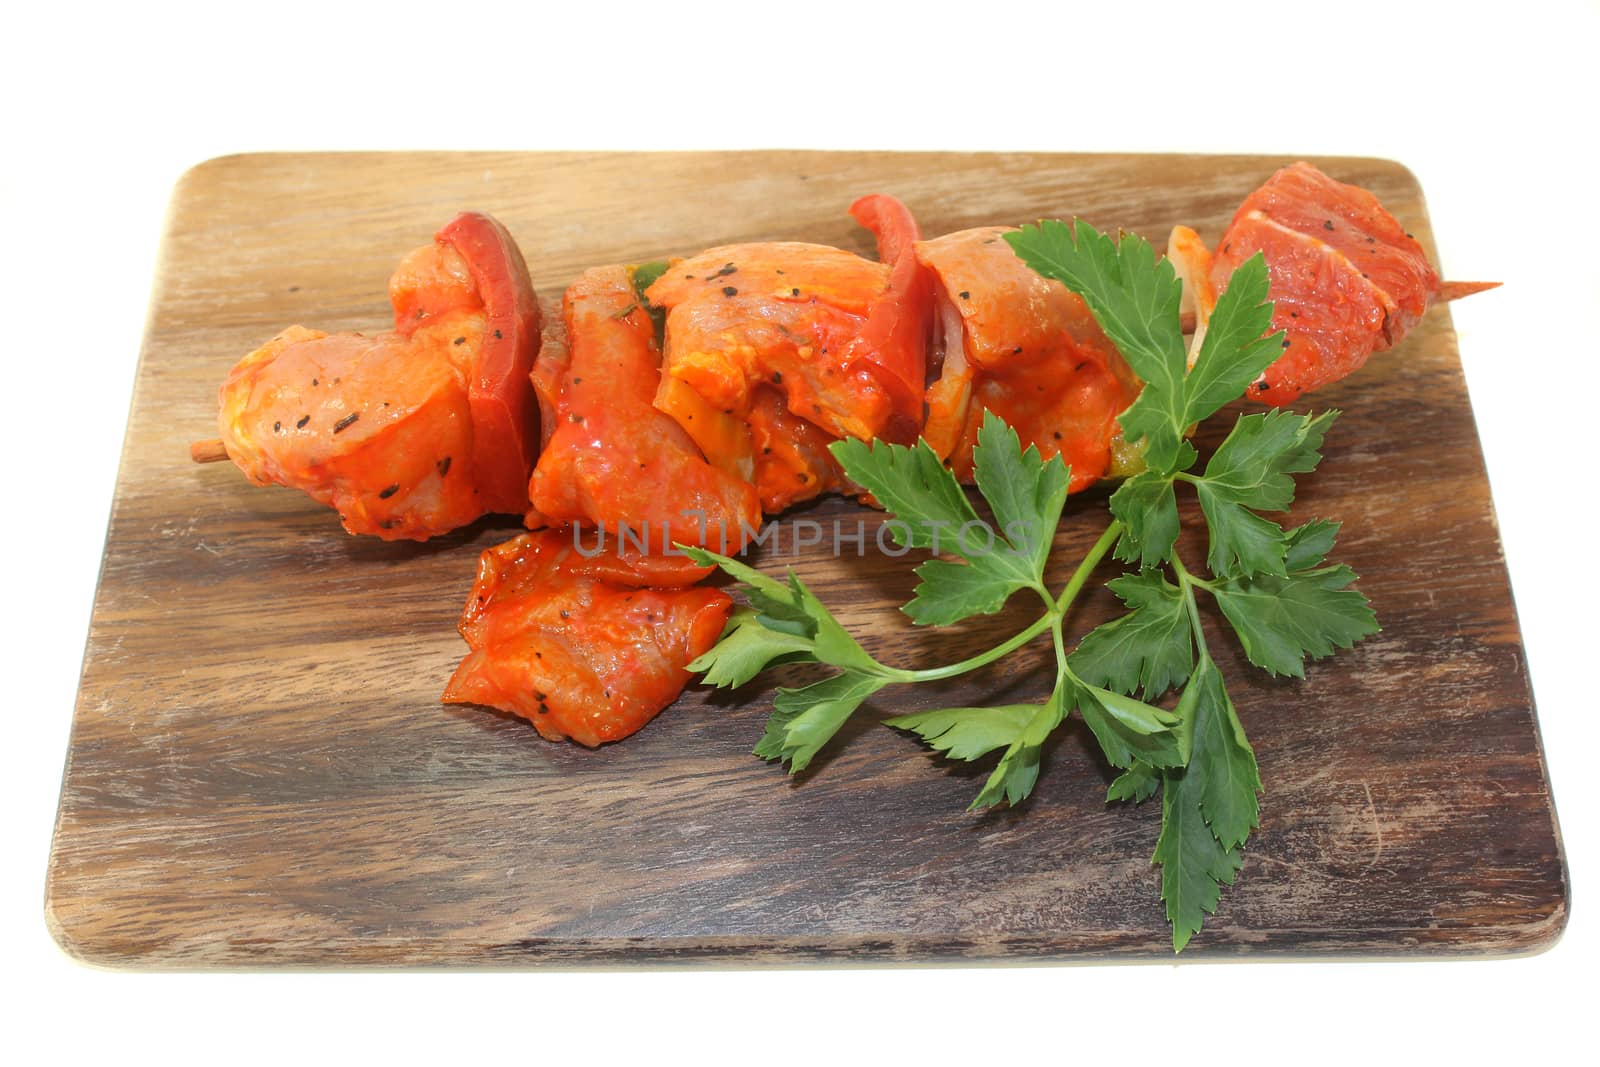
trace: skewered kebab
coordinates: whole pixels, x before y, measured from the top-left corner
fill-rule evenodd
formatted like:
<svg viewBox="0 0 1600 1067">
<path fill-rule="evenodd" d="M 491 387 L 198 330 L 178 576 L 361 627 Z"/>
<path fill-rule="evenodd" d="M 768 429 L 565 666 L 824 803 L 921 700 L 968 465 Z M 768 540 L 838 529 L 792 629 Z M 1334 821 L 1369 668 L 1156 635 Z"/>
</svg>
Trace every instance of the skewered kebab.
<svg viewBox="0 0 1600 1067">
<path fill-rule="evenodd" d="M 715 466 L 759 486 L 763 510 L 771 514 L 842 485 L 825 445 L 844 436 L 910 442 L 922 429 L 930 284 L 913 251 L 921 232 L 907 208 L 892 197 L 874 194 L 852 204 L 851 214 L 877 237 L 881 263 L 836 248 L 798 242 L 771 242 L 721 246 L 669 265 L 644 293 L 651 306 L 664 311 L 664 359 L 655 406 L 675 419 Z"/>
<path fill-rule="evenodd" d="M 651 321 L 625 268 L 588 271 L 563 302 L 567 349 L 554 344 L 533 372 L 550 440 L 521 500 L 508 491 L 494 510 L 526 510 L 529 523 L 645 524 L 657 513 L 663 531 L 682 499 L 727 528 L 846 484 L 826 447 L 841 434 L 906 438 L 919 430 L 960 475 L 970 472 L 973 429 L 992 408 L 1046 455 L 1063 454 L 1074 467 L 1073 489 L 1135 468 L 1138 457 L 1119 453 L 1116 419 L 1139 386 L 1078 297 L 1027 272 L 991 228 L 918 242 L 915 223 L 897 200 L 870 196 L 852 208 L 878 235 L 885 267 L 824 246 L 783 243 L 723 247 L 677 263 L 643 294 L 666 314 L 666 354 L 659 357 Z M 694 620 L 726 615 L 726 604 L 672 599 L 705 571 L 665 552 L 669 539 L 632 558 L 612 547 L 593 560 L 557 549 L 565 533 L 550 529 L 486 552 L 460 629 L 472 648 L 445 699 L 490 703 L 533 719 L 543 733 L 596 744 L 636 730 L 680 692 L 704 623 L 677 628 L 663 646 L 653 629 L 685 603 Z M 1192 230 L 1176 228 L 1169 246 L 1200 336 L 1228 272 L 1257 248 L 1264 250 L 1289 349 L 1256 386 L 1258 398 L 1279 403 L 1352 372 L 1373 351 L 1396 342 L 1434 299 L 1451 299 L 1487 285 L 1441 285 L 1416 244 L 1370 195 L 1299 164 L 1278 173 L 1241 207 L 1214 258 Z M 288 331 L 236 368 L 224 390 L 224 431 L 248 459 L 272 403 L 303 398 L 286 383 L 318 341 L 386 364 L 410 343 L 419 360 L 438 366 L 439 336 L 472 354 L 485 337 L 489 307 L 451 256 L 445 228 L 433 249 L 415 252 L 395 275 L 396 334 L 375 338 Z M 565 597 L 595 621 L 580 643 L 598 658 L 576 676 L 616 681 L 604 666 L 649 645 L 657 650 L 620 713 L 579 684 L 575 702 L 527 700 L 545 646 L 562 628 L 543 616 Z M 380 443 L 354 438 L 362 478 L 335 469 L 331 481 L 357 491 L 328 494 L 351 531 L 423 537 L 457 516 L 443 506 L 406 525 L 365 505 L 372 484 L 387 480 L 377 499 L 397 497 L 399 481 L 365 475 L 383 469 Z M 906 386 L 921 375 L 935 298 L 939 306 L 934 379 L 926 390 L 927 424 L 916 428 Z M 327 481 L 331 462 L 297 438 L 285 454 Z M 443 435 L 393 433 L 383 439 L 398 470 L 414 435 L 438 452 Z M 422 426 L 459 424 L 459 402 L 442 418 L 416 400 L 406 412 Z M 295 465 L 281 462 L 270 478 L 241 462 L 255 480 L 291 481 Z M 261 377 L 277 391 L 241 394 L 236 380 Z M 512 284 L 510 306 L 534 308 L 531 289 Z M 519 445 L 524 457 L 535 435 L 530 402 Z M 644 615 L 631 609 L 641 586 L 656 586 Z M 617 714 L 604 731 L 583 716 Z"/>
<path fill-rule="evenodd" d="M 1070 491 L 1078 491 L 1114 472 L 1113 446 L 1119 439 L 1116 418 L 1139 393 L 1138 381 L 1078 295 L 1030 270 L 1002 239 L 1005 227 L 986 227 L 953 233 L 918 244 L 917 257 L 937 277 L 938 377 L 928 388 L 925 439 L 961 481 L 973 480 L 973 451 L 985 412 L 993 410 L 1016 429 L 1024 447 L 1035 444 L 1046 458 L 1060 454 L 1072 469 Z"/>
<path fill-rule="evenodd" d="M 1369 191 L 1334 180 L 1306 162 L 1282 168 L 1245 200 L 1224 232 L 1214 257 L 1190 230 L 1174 236 L 1173 247 L 1185 263 L 1184 272 L 1200 291 L 1201 313 L 1207 312 L 1237 266 L 1260 250 L 1266 258 L 1274 307 L 1272 329 L 1286 332 L 1286 351 L 1252 387 L 1252 397 L 1278 406 L 1358 370 L 1372 353 L 1394 346 L 1435 301 L 1448 301 L 1495 287 L 1499 283 L 1441 283 L 1421 246 Z"/>
<path fill-rule="evenodd" d="M 737 544 L 742 530 L 755 528 L 761 517 L 760 501 L 749 481 L 710 464 L 679 424 L 651 404 L 663 375 L 654 327 L 627 267 L 589 269 L 565 292 L 562 307 L 565 342 L 552 344 L 535 366 L 534 381 L 543 408 L 551 414 L 551 432 L 528 483 L 528 527 L 583 523 L 620 539 L 632 534 L 634 546 L 665 561 L 675 559 L 692 582 L 708 572 L 669 554 L 672 543 Z"/>
<path fill-rule="evenodd" d="M 1027 270 L 998 236 L 1005 229 L 989 228 L 951 234 L 918 244 L 918 256 L 938 275 L 939 339 L 936 343 L 938 378 L 929 386 L 926 439 L 963 480 L 970 480 L 972 447 L 986 407 L 1001 415 L 1046 457 L 1059 454 L 1072 466 L 1072 492 L 1104 477 L 1135 473 L 1141 465 L 1137 451 L 1123 446 L 1115 418 L 1137 394 L 1139 385 L 1079 297 Z M 1356 371 L 1371 353 L 1394 345 L 1435 300 L 1449 301 L 1499 283 L 1441 283 L 1417 241 L 1365 190 L 1333 180 L 1305 162 L 1281 169 L 1244 201 L 1224 235 L 1215 258 L 1194 230 L 1178 225 L 1172 232 L 1166 252 L 1182 282 L 1186 315 L 1193 323 L 1190 364 L 1198 353 L 1211 310 L 1235 268 L 1259 250 L 1266 259 L 1275 309 L 1271 327 L 1287 334 L 1286 352 L 1251 389 L 1251 397 L 1278 406 Z"/>
<path fill-rule="evenodd" d="M 462 526 L 487 513 L 525 511 L 527 478 L 537 449 L 538 417 L 529 375 L 540 346 L 540 314 L 522 255 L 504 227 L 487 215 L 463 212 L 437 232 L 434 242 L 405 256 L 389 281 L 396 328 L 381 334 L 332 333 L 293 325 L 247 356 L 232 369 L 220 390 L 219 441 L 198 443 L 190 451 L 196 460 L 232 459 L 252 482 L 293 486 L 337 510 L 347 532 L 418 541 Z"/>
</svg>

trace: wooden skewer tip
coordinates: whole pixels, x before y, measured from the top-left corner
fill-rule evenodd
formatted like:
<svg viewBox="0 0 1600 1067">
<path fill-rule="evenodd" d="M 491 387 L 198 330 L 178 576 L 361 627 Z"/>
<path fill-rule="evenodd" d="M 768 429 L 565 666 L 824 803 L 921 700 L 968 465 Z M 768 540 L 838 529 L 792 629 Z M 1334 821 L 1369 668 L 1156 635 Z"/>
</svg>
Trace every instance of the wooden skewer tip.
<svg viewBox="0 0 1600 1067">
<path fill-rule="evenodd" d="M 200 463 L 208 463 L 224 461 L 231 459 L 223 442 L 219 439 L 204 440 L 192 442 L 189 447 L 190 455 L 193 462 Z"/>
<path fill-rule="evenodd" d="M 1445 282 L 1441 284 L 1439 298 L 1440 302 L 1448 302 L 1498 287 L 1503 283 L 1497 282 Z"/>
</svg>

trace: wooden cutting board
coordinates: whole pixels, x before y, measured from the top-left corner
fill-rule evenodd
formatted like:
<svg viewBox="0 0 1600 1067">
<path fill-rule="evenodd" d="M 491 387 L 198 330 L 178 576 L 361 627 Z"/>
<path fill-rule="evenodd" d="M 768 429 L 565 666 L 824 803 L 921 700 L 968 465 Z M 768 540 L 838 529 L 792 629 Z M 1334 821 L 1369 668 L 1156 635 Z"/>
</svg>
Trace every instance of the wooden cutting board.
<svg viewBox="0 0 1600 1067">
<path fill-rule="evenodd" d="M 944 764 L 874 719 L 913 708 L 1044 697 L 1049 652 L 943 686 L 887 690 L 797 779 L 752 757 L 776 682 L 807 677 L 803 668 L 770 673 L 734 696 L 695 689 L 632 740 L 596 751 L 542 741 L 524 722 L 486 709 L 440 706 L 437 697 L 464 648 L 452 629 L 480 550 L 517 532 L 510 520 L 487 521 L 421 546 L 345 536 L 333 514 L 291 490 L 251 488 L 230 465 L 191 465 L 187 442 L 214 435 L 215 389 L 232 362 L 289 323 L 376 330 L 387 324 L 386 279 L 397 260 L 460 208 L 491 211 L 517 236 L 547 301 L 582 268 L 755 239 L 805 239 L 872 253 L 844 212 L 856 195 L 879 190 L 905 199 L 928 232 L 1073 215 L 1156 239 L 1181 220 L 1214 241 L 1239 201 L 1286 159 L 1226 157 L 751 152 L 696 154 L 243 155 L 208 162 L 182 179 L 171 205 L 87 647 L 48 878 L 47 921 L 67 951 L 92 963 L 153 967 L 731 961 L 1172 958 L 1151 856 L 1160 810 L 1102 802 L 1110 774 L 1076 723 L 1050 744 L 1036 794 L 1016 810 L 965 812 L 991 765 Z M 1567 880 L 1514 610 L 1448 311 L 1437 307 L 1397 349 L 1301 405 L 1343 408 L 1319 472 L 1303 481 L 1294 516 L 1342 519 L 1341 556 L 1358 570 L 1384 632 L 1293 682 L 1268 679 L 1215 639 L 1268 790 L 1240 877 L 1184 959 L 1270 954 L 1341 956 L 1529 953 L 1553 942 L 1567 919 Z M 951 632 L 915 633 L 895 609 L 911 592 L 904 562 L 789 547 L 759 561 L 769 571 L 790 562 L 875 652 L 894 664 L 923 665 L 969 654 L 1026 623 L 1025 609 Z M 1318 160 L 1333 176 L 1371 188 L 1431 250 L 1429 224 L 1414 177 L 1389 161 Z M 1058 537 L 1058 571 L 1067 571 L 1100 531 L 1105 492 L 1075 497 Z M 835 499 L 798 517 L 869 533 L 879 517 Z M 1112 611 L 1111 595 L 1097 588 L 1074 622 L 1080 634 Z"/>
</svg>

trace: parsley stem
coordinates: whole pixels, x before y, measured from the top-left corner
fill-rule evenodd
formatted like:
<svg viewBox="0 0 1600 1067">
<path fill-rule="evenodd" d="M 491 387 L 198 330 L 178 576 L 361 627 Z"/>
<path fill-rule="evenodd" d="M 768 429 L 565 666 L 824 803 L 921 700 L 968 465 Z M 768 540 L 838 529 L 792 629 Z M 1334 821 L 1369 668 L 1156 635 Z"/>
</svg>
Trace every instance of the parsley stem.
<svg viewBox="0 0 1600 1067">
<path fill-rule="evenodd" d="M 1198 610 L 1197 602 L 1193 590 L 1197 584 L 1209 589 L 1211 585 L 1194 576 L 1187 570 L 1175 552 L 1171 557 L 1170 562 L 1179 581 L 1194 638 L 1201 657 L 1209 659 L 1209 653 Z"/>
<path fill-rule="evenodd" d="M 898 682 L 911 683 L 937 680 L 952 677 L 977 669 L 997 660 L 1026 644 L 1050 627 L 1056 615 L 1046 614 L 1008 640 L 972 657 L 940 667 L 921 670 L 906 670 L 884 667 L 882 672 L 884 676 Z"/>
<path fill-rule="evenodd" d="M 1086 583 L 1090 575 L 1121 534 L 1122 526 L 1120 521 L 1114 519 L 1085 556 L 1073 574 L 1055 605 L 1055 612 L 1064 615 Z"/>
<path fill-rule="evenodd" d="M 1052 599 L 1043 585 L 1036 587 L 1050 609 L 1032 624 L 1004 642 L 976 655 L 945 666 L 920 670 L 905 670 L 881 665 L 881 676 L 903 684 L 938 680 L 957 676 L 985 666 L 1020 648 L 1048 629 L 1054 628 L 1058 658 L 1064 665 L 1063 637 L 1060 631 L 1060 622 L 1096 567 L 1113 545 L 1122 530 L 1121 522 L 1113 520 L 1077 567 L 1059 599 Z"/>
<path fill-rule="evenodd" d="M 1063 626 L 1065 615 L 1096 567 L 1115 543 L 1122 530 L 1122 523 L 1114 518 L 1075 570 L 1051 614 L 1052 636 L 1057 662 L 1057 686 L 1062 685 L 1061 680 L 1072 674 L 1068 664 Z"/>
<path fill-rule="evenodd" d="M 1052 637 L 1057 663 L 1057 687 L 1062 684 L 1062 679 L 1071 674 L 1068 662 L 1062 624 L 1062 615 L 1056 614 L 1051 617 L 1052 623 Z"/>
</svg>

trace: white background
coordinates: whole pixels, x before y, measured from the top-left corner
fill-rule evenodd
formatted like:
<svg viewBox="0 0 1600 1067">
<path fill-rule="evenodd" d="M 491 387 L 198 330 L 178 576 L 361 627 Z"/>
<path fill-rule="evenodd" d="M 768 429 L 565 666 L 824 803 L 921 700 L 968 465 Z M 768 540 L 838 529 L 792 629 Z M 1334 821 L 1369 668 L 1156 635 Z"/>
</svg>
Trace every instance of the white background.
<svg viewBox="0 0 1600 1067">
<path fill-rule="evenodd" d="M 7 381 L 3 410 L 6 748 L 0 971 L 8 976 L 6 1044 L 48 1039 L 61 1059 L 196 1061 L 209 1051 L 243 1063 L 356 1055 L 405 1062 L 496 1051 L 530 1057 L 663 1058 L 674 1048 L 714 1061 L 786 1062 L 1024 1057 L 1081 1060 L 1119 1050 L 1193 1062 L 1378 1059 L 1453 1051 L 1466 1060 L 1532 1055 L 1593 1023 L 1588 989 L 1600 930 L 1589 907 L 1594 865 L 1594 487 L 1596 386 L 1595 143 L 1600 16 L 1594 3 L 1319 3 L 1313 11 L 1210 3 L 1144 5 L 1136 16 L 977 0 L 878 13 L 868 5 L 707 3 L 597 6 L 585 16 L 463 3 L 345 13 L 331 3 L 173 8 L 34 4 L 8 11 L 0 67 Z M 1422 180 L 1446 276 L 1503 279 L 1505 288 L 1451 308 L 1488 462 L 1575 885 L 1572 923 L 1553 951 L 1514 961 L 648 973 L 123 975 L 80 967 L 53 947 L 41 919 L 43 874 L 80 660 L 166 198 L 183 169 L 215 154 L 276 149 L 746 148 L 750 147 L 1195 151 L 1380 155 L 1406 162 Z"/>
</svg>

